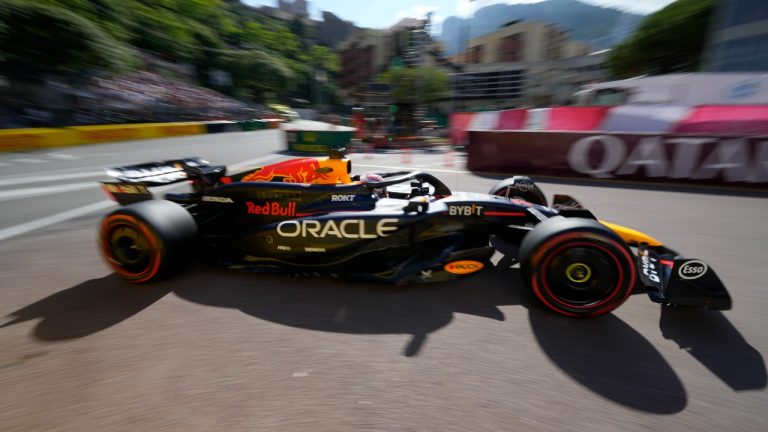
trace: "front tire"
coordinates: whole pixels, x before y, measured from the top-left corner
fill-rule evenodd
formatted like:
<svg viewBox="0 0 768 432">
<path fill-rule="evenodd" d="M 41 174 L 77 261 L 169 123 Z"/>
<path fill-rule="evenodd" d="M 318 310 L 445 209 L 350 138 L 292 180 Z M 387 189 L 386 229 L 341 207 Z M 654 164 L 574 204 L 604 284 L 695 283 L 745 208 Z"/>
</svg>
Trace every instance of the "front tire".
<svg viewBox="0 0 768 432">
<path fill-rule="evenodd" d="M 109 214 L 102 220 L 99 236 L 99 242 L 102 253 L 110 267 L 122 278 L 133 283 L 142 283 L 154 280 L 176 268 L 184 261 L 194 241 L 197 230 L 196 222 L 186 209 L 170 201 L 150 200 L 123 207 Z"/>
<path fill-rule="evenodd" d="M 633 291 L 636 283 L 635 261 L 630 250 L 619 236 L 598 222 L 590 219 L 553 217 L 539 224 L 524 238 L 520 248 L 521 267 L 524 277 L 534 293 L 545 306 L 563 315 L 578 317 L 593 317 L 608 313 L 619 307 Z"/>
</svg>

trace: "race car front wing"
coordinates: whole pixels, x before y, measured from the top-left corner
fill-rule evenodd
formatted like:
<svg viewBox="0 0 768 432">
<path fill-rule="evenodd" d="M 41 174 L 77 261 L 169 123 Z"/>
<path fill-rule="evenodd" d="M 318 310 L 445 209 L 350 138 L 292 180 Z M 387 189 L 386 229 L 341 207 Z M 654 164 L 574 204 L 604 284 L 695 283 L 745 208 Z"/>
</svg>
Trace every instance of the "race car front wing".
<svg viewBox="0 0 768 432">
<path fill-rule="evenodd" d="M 640 280 L 651 300 L 657 303 L 669 306 L 694 307 L 715 310 L 729 310 L 732 305 L 732 300 L 721 280 L 710 266 L 700 259 L 683 258 L 672 251 L 663 247 L 650 247 L 641 243 L 637 248 L 637 264 Z"/>
</svg>

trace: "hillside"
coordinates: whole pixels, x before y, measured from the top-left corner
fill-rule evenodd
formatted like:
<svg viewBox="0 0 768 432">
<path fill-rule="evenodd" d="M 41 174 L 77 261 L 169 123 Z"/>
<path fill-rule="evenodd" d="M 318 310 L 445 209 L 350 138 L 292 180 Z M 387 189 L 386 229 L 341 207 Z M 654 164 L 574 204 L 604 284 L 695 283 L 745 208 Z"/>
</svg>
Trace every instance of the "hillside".
<svg viewBox="0 0 768 432">
<path fill-rule="evenodd" d="M 435 38 L 445 45 L 447 54 L 452 55 L 459 51 L 459 47 L 463 46 L 461 28 L 465 25 L 469 26 L 471 37 L 476 37 L 493 32 L 509 21 L 516 20 L 535 20 L 553 23 L 571 32 L 571 39 L 590 43 L 597 49 L 611 48 L 629 36 L 645 16 L 627 13 L 614 9 L 595 6 L 575 0 L 549 0 L 544 2 L 529 4 L 495 4 L 478 9 L 471 20 L 453 16 L 446 19 L 443 24 L 441 33 Z"/>
</svg>

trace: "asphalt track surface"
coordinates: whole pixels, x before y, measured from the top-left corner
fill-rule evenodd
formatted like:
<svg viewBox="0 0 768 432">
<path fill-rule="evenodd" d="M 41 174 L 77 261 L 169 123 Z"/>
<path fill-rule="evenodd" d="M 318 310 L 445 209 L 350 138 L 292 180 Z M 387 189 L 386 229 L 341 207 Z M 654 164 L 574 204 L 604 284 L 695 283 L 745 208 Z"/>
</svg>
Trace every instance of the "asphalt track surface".
<svg viewBox="0 0 768 432">
<path fill-rule="evenodd" d="M 101 217 L 113 207 L 95 184 L 105 166 L 195 155 L 240 168 L 285 158 L 281 132 L 273 130 L 84 146 L 29 153 L 0 153 L 0 431 L 170 430 L 195 431 L 763 431 L 768 421 L 765 356 L 768 351 L 768 230 L 765 225 L 768 202 L 764 198 L 591 185 L 540 183 L 549 197 L 555 192 L 572 194 L 602 218 L 648 232 L 688 256 L 704 259 L 716 269 L 734 297 L 734 309 L 725 313 L 662 309 L 637 293 L 612 315 L 579 321 L 546 311 L 524 288 L 517 270 L 501 265 L 463 281 L 401 288 L 318 279 L 260 275 L 200 266 L 153 285 L 131 286 L 113 276 L 96 251 L 96 227 Z M 353 155 L 354 172 L 411 167 L 431 171 L 454 189 L 484 192 L 499 179 L 466 173 L 461 155 L 438 150 Z"/>
</svg>

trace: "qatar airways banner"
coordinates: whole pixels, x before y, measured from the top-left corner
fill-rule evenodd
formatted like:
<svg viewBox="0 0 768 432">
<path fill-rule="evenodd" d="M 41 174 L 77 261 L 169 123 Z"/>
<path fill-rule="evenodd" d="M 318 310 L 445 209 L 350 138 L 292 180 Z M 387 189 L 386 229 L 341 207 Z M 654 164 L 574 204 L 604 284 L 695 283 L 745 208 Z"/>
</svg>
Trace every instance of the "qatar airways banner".
<svg viewBox="0 0 768 432">
<path fill-rule="evenodd" d="M 600 131 L 612 134 L 621 134 L 654 133 L 661 134 L 674 132 L 679 133 L 736 134 L 747 135 L 768 133 L 768 105 L 744 106 L 702 106 L 698 107 L 672 106 L 625 105 L 612 107 L 571 106 L 533 109 L 519 109 L 478 113 L 455 113 L 451 115 L 451 135 L 454 144 L 465 145 L 468 130 L 482 131 L 487 130 Z"/>
<path fill-rule="evenodd" d="M 676 134 L 617 134 L 596 132 L 469 131 L 468 166 L 469 170 L 499 173 L 641 181 L 647 180 L 659 182 L 735 186 L 768 189 L 768 136 Z"/>
</svg>

